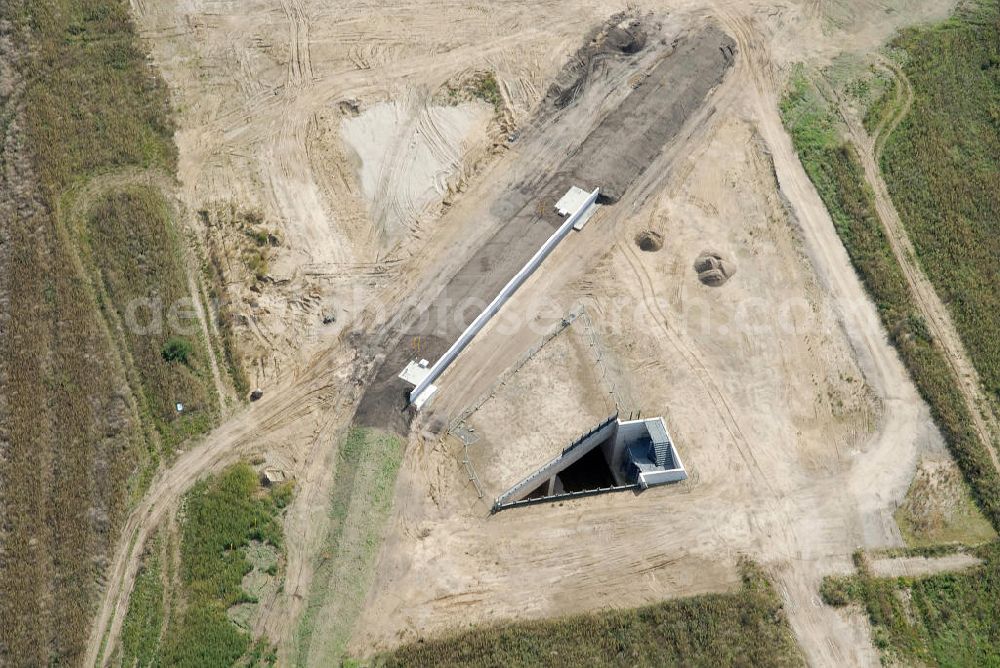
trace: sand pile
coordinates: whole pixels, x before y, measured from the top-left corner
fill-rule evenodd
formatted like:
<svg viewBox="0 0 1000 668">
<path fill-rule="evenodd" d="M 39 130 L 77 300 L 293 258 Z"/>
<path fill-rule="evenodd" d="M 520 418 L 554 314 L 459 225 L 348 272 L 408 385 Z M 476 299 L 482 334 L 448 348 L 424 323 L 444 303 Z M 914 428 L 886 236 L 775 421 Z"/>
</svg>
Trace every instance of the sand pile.
<svg viewBox="0 0 1000 668">
<path fill-rule="evenodd" d="M 732 261 L 725 258 L 718 252 L 710 250 L 705 250 L 695 259 L 694 267 L 700 281 L 704 284 L 713 287 L 718 287 L 724 284 L 734 275 L 736 270 L 735 265 Z"/>
</svg>

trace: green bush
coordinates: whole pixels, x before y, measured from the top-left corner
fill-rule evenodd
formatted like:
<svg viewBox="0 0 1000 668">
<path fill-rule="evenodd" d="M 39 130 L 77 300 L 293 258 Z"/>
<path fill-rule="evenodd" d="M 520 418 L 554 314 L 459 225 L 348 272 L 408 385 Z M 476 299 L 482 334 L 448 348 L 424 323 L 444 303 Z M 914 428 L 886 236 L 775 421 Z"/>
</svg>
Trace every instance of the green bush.
<svg viewBox="0 0 1000 668">
<path fill-rule="evenodd" d="M 902 70 L 913 88 L 913 103 L 896 130 L 886 140 L 881 162 L 886 184 L 923 268 L 949 310 L 964 345 L 994 403 L 993 410 L 1000 406 L 1000 287 L 1000 77 L 1000 4 L 995 0 L 961 3 L 955 18 L 935 26 L 907 29 L 891 45 L 907 54 Z"/>
<path fill-rule="evenodd" d="M 480 99 L 494 107 L 498 111 L 502 109 L 503 101 L 498 82 L 492 72 L 486 72 L 476 77 L 474 81 L 472 90 L 475 97 Z"/>
<path fill-rule="evenodd" d="M 281 528 L 277 518 L 279 510 L 274 493 L 263 493 L 258 476 L 249 465 L 241 463 L 227 469 L 217 476 L 197 483 L 185 497 L 181 533 L 181 549 L 180 578 L 185 605 L 180 613 L 171 618 L 159 658 L 159 664 L 174 666 L 231 666 L 249 654 L 252 664 L 259 662 L 264 646 L 259 642 L 251 644 L 252 638 L 228 619 L 226 612 L 233 605 L 254 600 L 242 587 L 242 578 L 253 569 L 246 556 L 246 549 L 252 541 L 260 541 L 280 548 L 282 544 Z"/>
<path fill-rule="evenodd" d="M 979 549 L 979 555 L 986 561 L 982 566 L 959 573 L 944 573 L 918 578 L 876 578 L 864 572 L 848 577 L 826 577 L 821 588 L 824 600 L 833 605 L 859 604 L 864 606 L 872 626 L 873 641 L 888 664 L 958 666 L 997 665 L 1000 660 L 1000 599 L 995 592 L 1000 591 L 1000 546 L 992 544 Z"/>
<path fill-rule="evenodd" d="M 188 340 L 180 337 L 173 337 L 166 342 L 161 351 L 161 355 L 166 362 L 178 362 L 187 364 L 192 351 L 192 345 Z"/>
<path fill-rule="evenodd" d="M 218 401 L 208 365 L 207 343 L 201 335 L 187 333 L 201 329 L 192 302 L 182 243 L 177 232 L 169 202 L 158 189 L 143 184 L 113 189 L 97 198 L 85 215 L 85 242 L 93 270 L 98 279 L 108 319 L 121 323 L 121 343 L 126 349 L 138 375 L 135 390 L 140 402 L 161 435 L 163 449 L 169 453 L 188 436 L 207 430 L 214 419 Z M 178 400 L 187 407 L 180 416 L 173 407 Z M 136 309 L 137 304 L 150 306 Z"/>
<path fill-rule="evenodd" d="M 148 666 L 152 664 L 159 644 L 164 622 L 164 589 L 161 574 L 160 554 L 162 538 L 158 536 L 152 543 L 150 551 L 145 557 L 136 578 L 132 593 L 129 599 L 129 609 L 123 624 L 121 641 L 122 655 L 122 665 Z"/>
<path fill-rule="evenodd" d="M 839 607 L 844 606 L 852 602 L 855 598 L 854 585 L 856 578 L 850 577 L 829 576 L 823 579 L 820 589 L 820 593 L 823 600 L 827 604 Z"/>
</svg>

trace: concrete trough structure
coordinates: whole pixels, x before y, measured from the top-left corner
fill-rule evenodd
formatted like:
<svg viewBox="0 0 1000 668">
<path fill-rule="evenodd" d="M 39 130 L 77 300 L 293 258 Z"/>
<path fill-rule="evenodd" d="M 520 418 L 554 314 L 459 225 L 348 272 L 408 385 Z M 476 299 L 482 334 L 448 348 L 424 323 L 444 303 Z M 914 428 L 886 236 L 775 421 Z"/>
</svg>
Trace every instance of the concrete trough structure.
<svg viewBox="0 0 1000 668">
<path fill-rule="evenodd" d="M 604 491 L 617 491 L 625 489 L 640 489 L 685 480 L 688 476 L 662 417 L 621 421 L 616 413 L 565 448 L 562 453 L 510 488 L 496 498 L 492 511 L 541 500 L 588 495 Z M 604 459 L 614 479 L 615 485 L 598 489 L 560 492 L 556 477 L 581 460 L 596 448 L 600 448 Z M 543 485 L 547 485 L 546 491 L 541 497 L 527 498 Z"/>
<path fill-rule="evenodd" d="M 448 349 L 430 368 L 424 378 L 417 383 L 409 395 L 411 405 L 418 409 L 428 401 L 433 383 L 448 367 L 490 320 L 534 272 L 585 215 L 591 216 L 601 189 L 596 188 L 581 199 L 575 195 L 571 201 L 578 205 L 576 210 L 549 238 L 524 266 L 510 280 L 493 300 Z M 573 189 L 559 201 L 564 202 Z M 576 188 L 579 192 L 586 192 Z"/>
</svg>

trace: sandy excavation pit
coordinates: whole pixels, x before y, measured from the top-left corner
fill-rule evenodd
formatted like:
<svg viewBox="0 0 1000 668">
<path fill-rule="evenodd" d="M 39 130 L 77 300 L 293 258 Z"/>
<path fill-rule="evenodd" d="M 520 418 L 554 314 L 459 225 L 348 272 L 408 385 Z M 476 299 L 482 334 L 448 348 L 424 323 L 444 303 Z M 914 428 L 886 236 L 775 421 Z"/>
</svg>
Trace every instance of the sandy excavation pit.
<svg viewBox="0 0 1000 668">
<path fill-rule="evenodd" d="M 386 246 L 403 237 L 452 190 L 457 189 L 462 167 L 473 148 L 484 140 L 494 111 L 482 102 L 465 102 L 452 105 L 429 105 L 420 101 L 403 99 L 377 103 L 354 114 L 345 115 L 341 123 L 341 134 L 351 153 L 347 160 L 357 164 L 357 177 L 376 232 Z"/>
<path fill-rule="evenodd" d="M 693 265 L 700 282 L 710 287 L 722 287 L 736 272 L 735 263 L 716 250 L 704 250 L 698 256 Z"/>
<path fill-rule="evenodd" d="M 644 252 L 655 252 L 660 251 L 663 247 L 663 236 L 658 232 L 650 230 L 646 230 L 637 234 L 634 239 L 637 247 Z"/>
</svg>

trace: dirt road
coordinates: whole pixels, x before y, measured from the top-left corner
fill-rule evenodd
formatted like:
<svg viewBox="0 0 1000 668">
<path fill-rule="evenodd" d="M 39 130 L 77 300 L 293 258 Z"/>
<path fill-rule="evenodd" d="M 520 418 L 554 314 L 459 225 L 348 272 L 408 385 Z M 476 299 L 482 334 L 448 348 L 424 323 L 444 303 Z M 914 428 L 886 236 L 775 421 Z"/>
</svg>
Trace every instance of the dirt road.
<svg viewBox="0 0 1000 668">
<path fill-rule="evenodd" d="M 926 411 L 896 354 L 889 346 L 877 315 L 855 273 L 827 212 L 798 159 L 778 114 L 779 95 L 772 72 L 752 61 L 750 67 L 757 92 L 756 100 L 760 132 L 770 148 L 780 188 L 791 204 L 797 221 L 804 231 L 806 248 L 821 278 L 840 307 L 841 321 L 867 380 L 883 399 L 885 420 L 875 439 L 887 454 L 896 439 L 913 438 L 913 423 L 926 419 Z M 806 581 L 810 586 L 795 586 L 799 580 L 793 573 L 781 576 L 787 603 L 791 609 L 789 620 L 810 663 L 814 665 L 881 665 L 869 638 L 859 637 L 856 632 L 842 633 L 844 621 L 824 606 L 815 604 L 820 572 Z M 739 19 L 734 17 L 728 24 L 738 35 L 741 45 L 753 39 Z M 864 483 L 873 484 L 872 489 L 888 490 L 882 481 L 876 482 L 884 473 Z"/>
<path fill-rule="evenodd" d="M 874 136 L 870 136 L 854 115 L 845 113 L 853 143 L 857 148 L 867 181 L 874 194 L 876 211 L 885 232 L 894 256 L 900 266 L 914 301 L 952 370 L 957 386 L 964 398 L 978 436 L 989 453 L 995 467 L 1000 468 L 1000 464 L 995 445 L 1000 435 L 1000 429 L 980 378 L 966 351 L 947 309 L 921 267 L 915 250 L 889 194 L 879 166 L 882 149 L 888 136 L 898 125 L 909 109 L 913 98 L 912 88 L 904 73 L 896 66 L 883 59 L 883 63 L 898 80 L 899 98 L 894 105 L 895 113 L 876 129 Z"/>
<path fill-rule="evenodd" d="M 892 578 L 899 577 L 917 577 L 931 575 L 939 573 L 960 571 L 981 565 L 983 561 L 974 555 L 963 553 L 958 553 L 937 557 L 906 557 L 873 559 L 869 565 L 873 575 L 880 577 Z"/>
<path fill-rule="evenodd" d="M 330 443 L 347 422 L 356 397 L 340 389 L 350 385 L 351 354 L 339 350 L 317 357 L 307 374 L 289 380 L 286 385 L 277 387 L 263 399 L 238 413 L 178 458 L 171 467 L 160 472 L 150 485 L 150 490 L 130 514 L 119 538 L 114 561 L 108 570 L 108 586 L 98 612 L 88 648 L 86 666 L 95 664 L 105 642 L 111 646 L 118 638 L 145 542 L 176 507 L 180 498 L 198 478 L 238 460 L 266 453 L 291 433 L 308 435 L 285 454 L 301 461 L 298 467 L 306 496 L 294 506 L 287 525 L 297 527 L 298 539 L 288 546 L 289 568 L 285 586 L 293 596 L 300 592 L 299 579 L 304 550 L 308 550 L 315 532 L 309 529 L 315 512 L 323 514 L 326 499 L 311 497 L 310 492 L 323 486 L 318 479 L 333 474 Z"/>
</svg>

